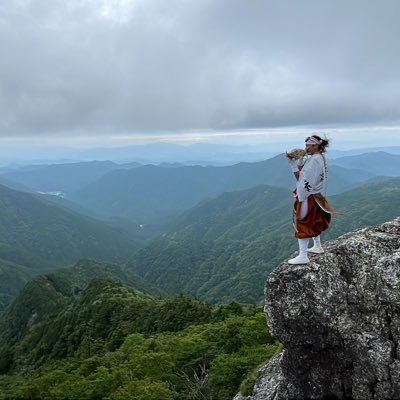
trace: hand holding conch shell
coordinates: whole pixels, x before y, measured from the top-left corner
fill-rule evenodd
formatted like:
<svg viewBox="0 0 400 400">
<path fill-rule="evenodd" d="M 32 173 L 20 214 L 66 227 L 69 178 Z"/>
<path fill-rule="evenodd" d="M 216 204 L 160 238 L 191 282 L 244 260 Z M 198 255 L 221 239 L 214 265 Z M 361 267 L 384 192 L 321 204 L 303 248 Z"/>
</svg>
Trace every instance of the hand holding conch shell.
<svg viewBox="0 0 400 400">
<path fill-rule="evenodd" d="M 300 166 L 300 170 L 304 164 L 304 158 L 306 154 L 305 150 L 301 149 L 294 149 L 289 152 L 286 152 L 286 157 L 290 165 L 293 172 L 296 173 L 299 171 Z"/>
<path fill-rule="evenodd" d="M 297 148 L 290 151 L 291 152 L 286 152 L 286 157 L 292 160 L 298 160 L 303 158 L 306 154 L 305 150 L 303 149 L 299 149 Z"/>
</svg>

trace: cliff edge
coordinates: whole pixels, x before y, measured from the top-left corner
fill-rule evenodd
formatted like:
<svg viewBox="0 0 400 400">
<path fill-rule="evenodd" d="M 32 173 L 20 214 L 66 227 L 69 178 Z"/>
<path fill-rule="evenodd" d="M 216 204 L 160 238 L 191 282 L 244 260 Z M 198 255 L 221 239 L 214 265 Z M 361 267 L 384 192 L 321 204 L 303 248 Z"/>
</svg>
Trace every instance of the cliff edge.
<svg viewBox="0 0 400 400">
<path fill-rule="evenodd" d="M 245 398 L 250 400 L 325 399 L 400 399 L 400 217 L 392 221 L 375 227 L 362 229 L 342 236 L 326 244 L 324 254 L 312 256 L 310 264 L 293 266 L 283 262 L 270 276 L 266 284 L 266 314 L 271 333 L 283 344 L 284 350 L 261 369 L 252 396 Z"/>
</svg>

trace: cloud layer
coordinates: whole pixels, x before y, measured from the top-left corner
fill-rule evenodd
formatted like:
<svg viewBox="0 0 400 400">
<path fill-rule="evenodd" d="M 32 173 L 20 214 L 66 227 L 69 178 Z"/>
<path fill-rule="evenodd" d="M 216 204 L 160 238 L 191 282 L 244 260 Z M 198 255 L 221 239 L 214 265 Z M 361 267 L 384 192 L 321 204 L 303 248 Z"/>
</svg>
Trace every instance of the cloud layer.
<svg viewBox="0 0 400 400">
<path fill-rule="evenodd" d="M 397 123 L 400 119 L 400 25 L 398 19 L 400 4 L 397 0 L 346 1 L 310 0 L 299 1 L 281 0 L 192 0 L 113 0 L 108 1 L 80 0 L 2 0 L 0 7 L 0 42 L 2 58 L 0 65 L 0 133 L 3 137 L 20 135 L 111 134 L 149 133 L 209 129 L 237 129 L 308 125 Z"/>
</svg>

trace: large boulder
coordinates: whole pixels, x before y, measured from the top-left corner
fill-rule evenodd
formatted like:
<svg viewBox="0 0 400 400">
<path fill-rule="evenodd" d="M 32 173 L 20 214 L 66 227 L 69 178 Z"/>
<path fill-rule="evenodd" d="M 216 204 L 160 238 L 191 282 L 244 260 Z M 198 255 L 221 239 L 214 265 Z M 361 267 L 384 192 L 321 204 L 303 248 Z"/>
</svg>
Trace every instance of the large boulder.
<svg viewBox="0 0 400 400">
<path fill-rule="evenodd" d="M 294 266 L 283 262 L 270 276 L 266 284 L 266 312 L 269 327 L 272 333 L 284 345 L 284 351 L 262 368 L 252 395 L 248 400 L 327 399 L 400 399 L 400 217 L 382 225 L 352 232 L 326 244 L 324 254 L 312 256 L 310 264 Z"/>
</svg>

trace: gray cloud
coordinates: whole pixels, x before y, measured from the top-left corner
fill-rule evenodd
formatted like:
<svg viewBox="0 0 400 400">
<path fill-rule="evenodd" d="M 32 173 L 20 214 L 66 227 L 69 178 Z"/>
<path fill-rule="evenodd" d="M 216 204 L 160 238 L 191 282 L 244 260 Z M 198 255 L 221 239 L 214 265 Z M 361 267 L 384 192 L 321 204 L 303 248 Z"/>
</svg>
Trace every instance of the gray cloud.
<svg viewBox="0 0 400 400">
<path fill-rule="evenodd" d="M 398 41 L 400 29 L 397 19 L 400 12 L 400 3 L 396 0 L 348 1 L 308 0 L 301 1 L 277 0 L 192 0 L 131 0 L 98 1 L 58 0 L 3 0 L 0 6 L 0 46 L 2 57 L 0 65 L 0 134 L 4 136 L 52 134 L 107 134 L 204 129 L 227 129 L 277 126 L 361 123 L 391 123 L 400 120 L 400 51 Z"/>
</svg>

